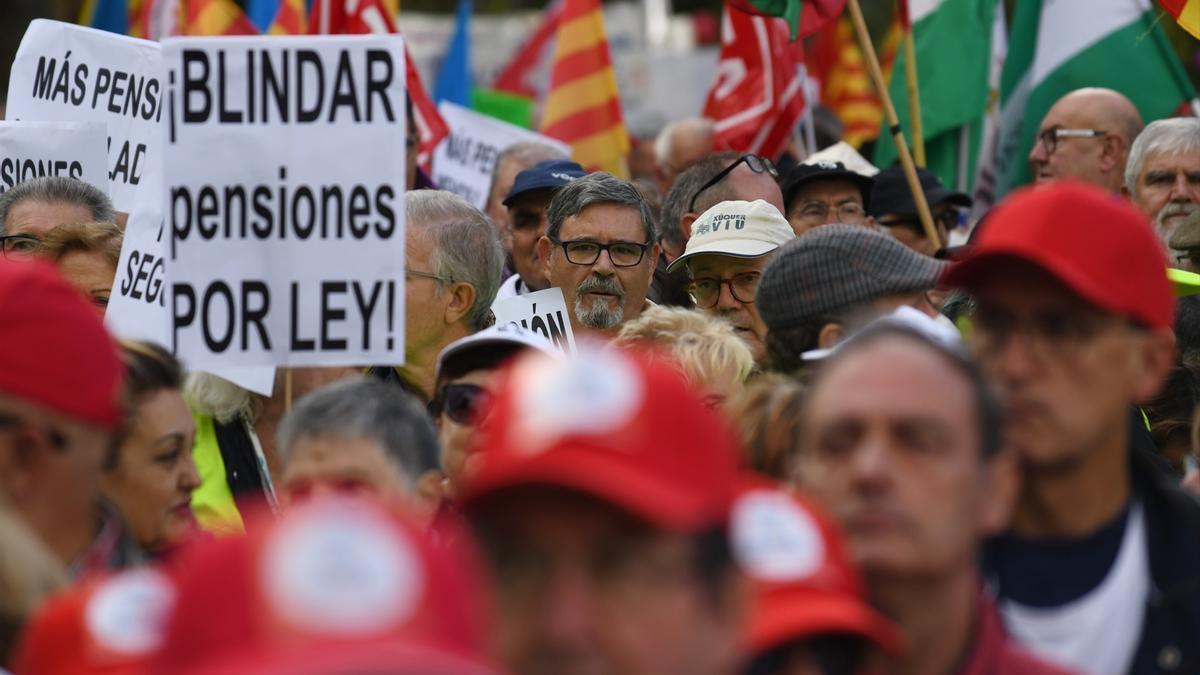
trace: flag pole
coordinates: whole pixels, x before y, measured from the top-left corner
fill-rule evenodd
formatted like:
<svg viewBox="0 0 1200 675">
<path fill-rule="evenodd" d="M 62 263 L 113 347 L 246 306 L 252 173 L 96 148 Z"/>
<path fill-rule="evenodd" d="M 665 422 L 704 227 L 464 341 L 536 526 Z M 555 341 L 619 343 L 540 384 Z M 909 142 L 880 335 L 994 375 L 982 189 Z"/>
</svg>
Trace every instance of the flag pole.
<svg viewBox="0 0 1200 675">
<path fill-rule="evenodd" d="M 942 244 L 934 226 L 930 210 L 916 172 L 916 168 L 885 81 L 879 61 L 862 13 L 859 0 L 849 0 L 847 5 L 854 23 L 861 50 L 865 56 L 871 77 L 883 103 L 886 117 L 905 174 L 917 208 L 919 218 L 925 233 L 935 250 L 940 249 Z"/>
<path fill-rule="evenodd" d="M 926 167 L 926 158 L 923 131 L 914 35 L 907 0 L 898 0 L 903 28 L 903 39 L 905 58 L 905 69 L 913 145 L 912 150 L 916 166 Z"/>
</svg>

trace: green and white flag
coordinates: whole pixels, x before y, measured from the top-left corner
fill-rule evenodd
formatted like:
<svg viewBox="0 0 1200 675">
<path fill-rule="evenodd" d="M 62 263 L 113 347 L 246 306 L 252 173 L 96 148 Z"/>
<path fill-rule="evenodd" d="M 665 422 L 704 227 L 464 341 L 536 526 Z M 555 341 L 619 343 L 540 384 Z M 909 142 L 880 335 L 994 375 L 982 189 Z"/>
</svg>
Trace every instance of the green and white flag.
<svg viewBox="0 0 1200 675">
<path fill-rule="evenodd" d="M 1027 158 L 1042 118 L 1057 99 L 1072 90 L 1084 87 L 1103 87 L 1117 90 L 1132 100 L 1146 121 L 1171 116 L 1181 104 L 1195 99 L 1196 94 L 1179 60 L 1155 20 L 1156 16 L 1149 0 L 1018 0 L 1014 14 L 1008 54 L 1001 83 L 1001 134 L 996 159 L 997 195 L 1001 196 L 1031 179 Z"/>
<path fill-rule="evenodd" d="M 909 0 L 915 48 L 927 168 L 938 176 L 947 186 L 967 192 L 971 190 L 980 143 L 982 124 L 989 97 L 989 64 L 991 59 L 993 23 L 997 15 L 998 0 Z M 889 89 L 908 143 L 913 143 L 904 51 L 899 49 L 892 73 Z M 885 133 L 880 136 L 874 156 L 876 166 L 887 167 L 898 158 L 891 136 Z"/>
</svg>

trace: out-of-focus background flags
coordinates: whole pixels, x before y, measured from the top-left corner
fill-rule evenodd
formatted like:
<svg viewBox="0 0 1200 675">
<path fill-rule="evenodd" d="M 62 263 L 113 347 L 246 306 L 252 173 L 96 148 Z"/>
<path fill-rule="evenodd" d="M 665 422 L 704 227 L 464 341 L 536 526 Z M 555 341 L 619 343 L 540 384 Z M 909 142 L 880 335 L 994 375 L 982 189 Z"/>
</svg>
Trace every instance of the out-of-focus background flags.
<svg viewBox="0 0 1200 675">
<path fill-rule="evenodd" d="M 285 34 L 400 31 L 414 62 L 409 78 L 422 161 L 448 133 L 435 105 L 443 99 L 565 141 L 584 165 L 638 178 L 651 170 L 653 138 L 668 121 L 705 114 L 717 122 L 719 143 L 731 150 L 800 156 L 843 139 L 881 167 L 895 161 L 896 151 L 882 124 L 882 104 L 840 0 L 403 0 L 279 0 L 8 0 L 4 26 L 0 28 L 0 53 L 11 58 L 28 19 L 42 15 L 155 40 L 167 35 Z M 989 202 L 1029 179 L 1026 159 L 1036 123 L 1059 95 L 1082 85 L 1114 87 L 1132 98 L 1146 119 L 1197 110 L 1196 89 L 1200 73 L 1200 0 L 860 0 L 900 121 L 919 158 L 946 183 Z"/>
</svg>

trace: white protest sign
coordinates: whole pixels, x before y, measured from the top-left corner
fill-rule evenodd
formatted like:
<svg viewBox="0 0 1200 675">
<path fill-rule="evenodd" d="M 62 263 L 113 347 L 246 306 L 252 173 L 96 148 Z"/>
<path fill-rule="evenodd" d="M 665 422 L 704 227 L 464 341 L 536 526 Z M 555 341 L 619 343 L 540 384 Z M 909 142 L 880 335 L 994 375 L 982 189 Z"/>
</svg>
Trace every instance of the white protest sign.
<svg viewBox="0 0 1200 675">
<path fill-rule="evenodd" d="M 404 350 L 404 265 L 405 105 L 403 44 L 398 36 L 173 38 L 163 42 L 170 94 L 167 151 L 172 158 L 164 168 L 174 350 L 197 368 L 261 365 L 302 366 L 402 363 Z"/>
<path fill-rule="evenodd" d="M 486 205 L 493 170 L 497 154 L 511 144 L 526 141 L 538 142 L 561 150 L 565 156 L 570 156 L 570 147 L 560 141 L 476 112 L 448 101 L 443 101 L 437 106 L 451 133 L 436 147 L 432 161 L 433 181 L 438 187 L 458 194 L 478 208 L 483 209 Z"/>
<path fill-rule="evenodd" d="M 569 354 L 574 354 L 576 350 L 569 312 L 560 288 L 553 287 L 548 289 L 497 301 L 492 307 L 497 325 L 512 323 L 540 334 L 551 340 L 559 349 Z"/>
<path fill-rule="evenodd" d="M 140 185 L 148 174 L 157 171 L 161 161 L 160 125 L 163 118 L 164 93 L 160 46 L 156 43 L 56 21 L 37 19 L 30 23 L 12 64 L 5 114 L 12 120 L 45 121 L 97 121 L 107 124 L 108 179 L 110 194 L 118 211 L 132 212 L 135 208 Z"/>
<path fill-rule="evenodd" d="M 98 123 L 62 122 L 0 122 L 0 194 L 21 182 L 42 176 L 63 176 L 78 179 L 96 186 L 107 192 L 108 184 L 105 125 Z"/>
</svg>

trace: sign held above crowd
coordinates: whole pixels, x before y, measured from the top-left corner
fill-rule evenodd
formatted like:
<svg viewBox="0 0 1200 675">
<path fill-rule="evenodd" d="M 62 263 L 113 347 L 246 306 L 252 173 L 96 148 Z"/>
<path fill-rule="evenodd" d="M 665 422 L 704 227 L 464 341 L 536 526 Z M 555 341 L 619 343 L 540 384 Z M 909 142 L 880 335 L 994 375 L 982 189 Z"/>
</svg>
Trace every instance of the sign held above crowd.
<svg viewBox="0 0 1200 675">
<path fill-rule="evenodd" d="M 84 181 L 108 192 L 108 180 L 104 125 L 99 123 L 67 122 L 0 122 L 0 194 L 24 181 L 45 176 L 64 176 Z"/>
<path fill-rule="evenodd" d="M 402 40 L 394 36 L 272 38 L 180 38 L 163 41 L 169 88 L 168 150 L 175 159 L 165 169 L 174 350 L 196 368 L 218 365 L 318 366 L 402 362 L 404 327 L 405 66 Z"/>
<path fill-rule="evenodd" d="M 513 324 L 537 333 L 547 338 L 559 349 L 568 354 L 575 354 L 576 346 L 570 316 L 561 288 L 553 287 L 541 291 L 517 296 L 496 302 L 493 306 L 496 325 Z"/>
</svg>

